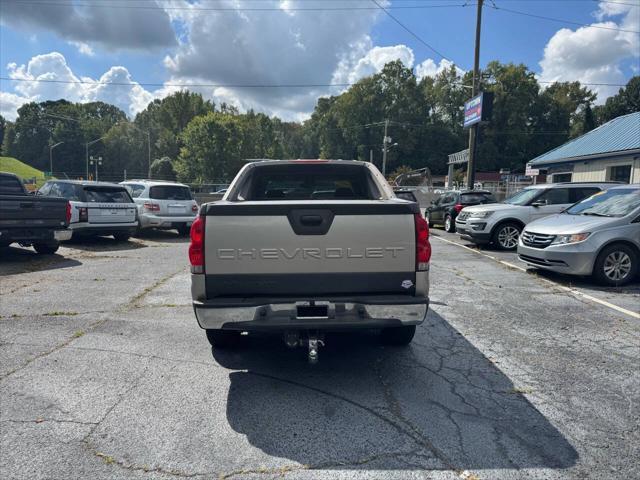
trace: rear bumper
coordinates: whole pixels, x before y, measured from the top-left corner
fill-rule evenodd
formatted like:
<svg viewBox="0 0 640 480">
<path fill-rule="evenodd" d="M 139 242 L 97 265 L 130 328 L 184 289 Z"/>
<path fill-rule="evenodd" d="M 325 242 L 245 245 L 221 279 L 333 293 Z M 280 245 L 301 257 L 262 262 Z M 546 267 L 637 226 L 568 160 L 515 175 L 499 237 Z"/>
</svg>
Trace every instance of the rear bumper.
<svg viewBox="0 0 640 480">
<path fill-rule="evenodd" d="M 81 222 L 83 223 L 74 223 L 69 226 L 73 233 L 82 235 L 83 234 L 92 235 L 90 234 L 105 235 L 122 232 L 134 233 L 138 226 L 138 222 L 95 224 L 87 223 Z"/>
<path fill-rule="evenodd" d="M 593 267 L 597 251 L 585 251 L 585 243 L 552 246 L 542 249 L 529 247 L 519 244 L 517 250 L 518 256 L 520 260 L 530 266 L 561 273 L 576 275 L 589 275 L 593 272 Z"/>
<path fill-rule="evenodd" d="M 365 296 L 357 298 L 324 298 L 313 299 L 317 305 L 327 305 L 328 314 L 326 318 L 297 318 L 297 305 L 308 305 L 310 300 L 300 299 L 221 299 L 206 302 L 194 301 L 193 306 L 199 326 L 204 329 L 223 329 L 249 331 L 303 329 L 340 330 L 368 329 L 397 326 L 420 325 L 426 317 L 429 301 L 427 297 L 389 296 Z"/>
<path fill-rule="evenodd" d="M 20 228 L 18 229 L 0 229 L 0 243 L 11 243 L 15 242 L 28 244 L 34 242 L 41 243 L 61 241 L 71 239 L 72 231 L 68 229 L 34 228 Z"/>
<path fill-rule="evenodd" d="M 161 216 L 145 213 L 139 214 L 140 224 L 140 228 L 174 228 L 178 224 L 186 224 L 189 226 L 194 222 L 198 215 L 184 216 Z"/>
</svg>

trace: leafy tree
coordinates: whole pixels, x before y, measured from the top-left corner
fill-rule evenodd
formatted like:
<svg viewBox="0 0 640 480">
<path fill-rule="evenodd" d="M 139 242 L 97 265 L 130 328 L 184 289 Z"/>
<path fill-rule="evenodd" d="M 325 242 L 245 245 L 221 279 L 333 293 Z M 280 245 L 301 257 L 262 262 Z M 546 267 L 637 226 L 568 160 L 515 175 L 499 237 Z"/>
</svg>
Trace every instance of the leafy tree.
<svg viewBox="0 0 640 480">
<path fill-rule="evenodd" d="M 640 76 L 636 75 L 629 80 L 626 86 L 620 89 L 617 94 L 607 99 L 604 105 L 596 107 L 595 114 L 598 125 L 605 123 L 619 116 L 640 111 Z"/>
<path fill-rule="evenodd" d="M 6 122 L 5 118 L 1 115 L 0 116 L 0 148 L 1 148 L 4 142 L 4 138 L 6 129 Z"/>
<path fill-rule="evenodd" d="M 172 160 L 168 157 L 162 157 L 162 158 L 154 160 L 150 168 L 150 176 L 152 179 L 176 181 L 176 173 L 173 167 Z"/>
<path fill-rule="evenodd" d="M 229 182 L 241 166 L 241 154 L 242 148 L 241 135 L 242 129 L 238 116 L 216 112 L 211 112 L 204 115 L 195 117 L 187 126 L 179 138 L 183 145 L 175 166 L 178 177 L 181 181 L 216 182 Z"/>
</svg>

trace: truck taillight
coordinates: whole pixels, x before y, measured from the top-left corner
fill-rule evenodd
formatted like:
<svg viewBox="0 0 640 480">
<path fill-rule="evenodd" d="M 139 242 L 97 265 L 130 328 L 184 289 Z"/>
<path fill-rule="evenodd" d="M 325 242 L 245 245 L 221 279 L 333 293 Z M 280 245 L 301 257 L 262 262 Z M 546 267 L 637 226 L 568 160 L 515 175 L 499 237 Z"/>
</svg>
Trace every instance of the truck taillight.
<svg viewBox="0 0 640 480">
<path fill-rule="evenodd" d="M 415 214 L 414 217 L 415 221 L 416 241 L 416 271 L 425 271 L 429 269 L 429 263 L 431 256 L 431 246 L 429 240 L 429 227 L 427 221 L 423 218 L 421 214 Z"/>
<path fill-rule="evenodd" d="M 160 206 L 159 204 L 151 203 L 144 203 L 144 208 L 149 211 L 160 211 Z"/>
<path fill-rule="evenodd" d="M 71 223 L 72 209 L 70 202 L 67 202 L 66 207 L 66 215 L 65 213 L 66 220 L 66 224 L 69 225 Z"/>
<path fill-rule="evenodd" d="M 454 204 L 454 209 L 455 209 L 457 213 L 461 213 L 459 212 L 465 207 L 461 204 L 456 204 L 455 206 Z"/>
<path fill-rule="evenodd" d="M 190 234 L 191 242 L 189 248 L 189 258 L 191 266 L 191 272 L 201 274 L 205 273 L 204 266 L 204 242 L 205 220 L 206 217 L 198 216 L 191 226 Z"/>
<path fill-rule="evenodd" d="M 193 204 L 191 209 L 193 213 L 197 213 L 199 208 L 197 204 Z"/>
<path fill-rule="evenodd" d="M 81 207 L 77 210 L 79 210 L 79 222 L 88 222 L 88 208 L 84 207 Z"/>
</svg>

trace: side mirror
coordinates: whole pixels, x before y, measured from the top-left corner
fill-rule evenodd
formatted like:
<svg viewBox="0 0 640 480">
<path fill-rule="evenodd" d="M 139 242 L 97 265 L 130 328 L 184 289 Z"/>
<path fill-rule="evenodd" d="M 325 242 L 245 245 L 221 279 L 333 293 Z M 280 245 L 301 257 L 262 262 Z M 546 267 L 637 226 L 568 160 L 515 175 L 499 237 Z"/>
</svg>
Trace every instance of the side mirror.
<svg viewBox="0 0 640 480">
<path fill-rule="evenodd" d="M 546 201 L 537 201 L 533 203 L 530 205 L 537 208 L 539 207 L 548 205 Z"/>
</svg>

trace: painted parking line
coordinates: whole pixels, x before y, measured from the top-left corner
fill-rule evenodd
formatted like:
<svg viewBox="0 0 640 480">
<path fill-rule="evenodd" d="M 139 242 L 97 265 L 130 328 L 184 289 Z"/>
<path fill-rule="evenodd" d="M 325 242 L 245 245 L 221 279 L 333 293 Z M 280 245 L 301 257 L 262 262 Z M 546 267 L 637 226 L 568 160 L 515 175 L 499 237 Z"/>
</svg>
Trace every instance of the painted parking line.
<svg viewBox="0 0 640 480">
<path fill-rule="evenodd" d="M 538 279 L 575 296 L 579 298 L 587 300 L 624 314 L 636 319 L 640 319 L 640 313 L 635 312 L 592 296 L 575 289 L 561 285 L 546 278 L 538 277 Z M 522 267 L 500 259 L 492 255 L 487 254 L 476 249 L 465 246 L 453 241 L 445 239 L 439 236 L 434 235 L 430 238 L 435 238 L 439 240 L 456 246 L 470 251 L 481 256 L 488 258 L 509 268 L 515 269 L 523 272 L 527 272 L 527 269 Z"/>
</svg>

